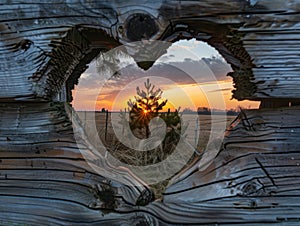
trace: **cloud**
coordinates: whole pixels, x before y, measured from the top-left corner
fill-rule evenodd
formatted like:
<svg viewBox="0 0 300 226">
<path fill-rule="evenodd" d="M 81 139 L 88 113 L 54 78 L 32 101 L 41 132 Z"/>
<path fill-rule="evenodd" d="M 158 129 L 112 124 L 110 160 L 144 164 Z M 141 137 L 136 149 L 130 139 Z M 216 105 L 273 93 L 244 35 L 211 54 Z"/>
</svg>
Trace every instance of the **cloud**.
<svg viewBox="0 0 300 226">
<path fill-rule="evenodd" d="M 174 58 L 175 58 L 175 55 L 173 54 L 166 54 L 162 56 L 158 59 L 163 62 L 169 61 Z"/>
<path fill-rule="evenodd" d="M 209 58 L 202 58 L 200 62 L 189 58 L 185 58 L 184 61 L 170 61 L 167 63 L 155 63 L 149 70 L 145 71 L 137 67 L 136 64 L 132 64 L 120 70 L 119 76 L 114 76 L 110 75 L 106 76 L 101 76 L 97 71 L 95 63 L 91 64 L 89 68 L 79 80 L 79 88 L 90 89 L 99 89 L 100 96 L 98 100 L 113 100 L 120 90 L 122 90 L 130 83 L 141 78 L 149 78 L 152 83 L 164 90 L 168 89 L 172 82 L 172 88 L 174 88 L 174 83 L 178 85 L 188 85 L 218 81 L 228 80 L 227 73 L 232 70 L 229 65 L 225 63 L 222 58 L 214 57 Z M 165 83 L 166 79 L 170 80 L 169 84 Z"/>
<path fill-rule="evenodd" d="M 231 68 L 222 58 L 216 57 L 212 56 L 214 57 L 208 58 L 202 58 L 202 59 L 209 67 L 213 72 L 218 79 L 223 80 L 228 80 L 229 78 L 225 76 L 225 78 L 224 75 L 225 75 L 229 72 L 233 70 Z"/>
<path fill-rule="evenodd" d="M 210 91 L 208 92 L 223 92 L 230 91 L 233 89 L 231 88 L 221 88 L 223 89 L 218 89 Z"/>
</svg>

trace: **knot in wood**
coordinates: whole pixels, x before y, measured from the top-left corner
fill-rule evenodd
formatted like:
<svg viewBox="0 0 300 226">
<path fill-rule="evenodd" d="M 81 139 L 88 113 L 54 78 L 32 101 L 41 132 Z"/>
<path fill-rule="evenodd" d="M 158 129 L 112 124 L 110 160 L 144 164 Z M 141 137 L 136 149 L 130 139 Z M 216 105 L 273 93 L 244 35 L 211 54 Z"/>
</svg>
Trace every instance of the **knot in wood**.
<svg viewBox="0 0 300 226">
<path fill-rule="evenodd" d="M 21 40 L 21 41 L 17 43 L 15 47 L 18 49 L 22 49 L 22 50 L 26 51 L 30 48 L 33 43 L 31 40 L 27 39 L 25 39 Z"/>
<path fill-rule="evenodd" d="M 145 206 L 151 202 L 153 202 L 155 200 L 154 193 L 150 190 L 146 189 L 148 190 L 144 190 L 139 197 L 136 203 L 136 205 L 141 206 Z"/>
<path fill-rule="evenodd" d="M 138 13 L 131 16 L 127 19 L 126 26 L 126 35 L 129 40 L 134 41 L 139 41 L 143 39 L 149 40 L 147 39 L 149 39 L 157 33 L 159 29 L 154 19 L 150 15 L 141 13 Z"/>
<path fill-rule="evenodd" d="M 241 188 L 242 194 L 244 196 L 260 195 L 261 191 L 262 193 L 263 186 L 262 184 L 256 181 L 251 181 L 247 183 Z"/>
<path fill-rule="evenodd" d="M 99 199 L 103 204 L 102 203 L 102 208 L 112 210 L 116 209 L 118 205 L 117 201 L 115 198 L 115 192 L 113 189 L 111 184 L 109 183 L 107 184 L 97 184 L 94 189 L 95 189 L 95 197 Z"/>
</svg>

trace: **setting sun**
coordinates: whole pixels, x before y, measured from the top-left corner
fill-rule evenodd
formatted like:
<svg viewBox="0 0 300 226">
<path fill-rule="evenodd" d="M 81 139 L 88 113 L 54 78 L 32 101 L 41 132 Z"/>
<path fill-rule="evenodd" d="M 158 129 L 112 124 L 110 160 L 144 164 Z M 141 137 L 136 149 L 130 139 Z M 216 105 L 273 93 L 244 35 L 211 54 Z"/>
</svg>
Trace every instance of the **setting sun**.
<svg viewBox="0 0 300 226">
<path fill-rule="evenodd" d="M 157 60 L 153 67 L 146 71 L 144 71 L 137 67 L 135 62 L 129 64 L 120 70 L 121 77 L 113 77 L 106 81 L 101 81 L 101 75 L 95 73 L 95 65 L 90 67 L 82 76 L 80 84 L 74 92 L 73 90 L 74 100 L 72 104 L 77 110 L 96 110 L 107 109 L 110 111 L 119 111 L 128 108 L 127 101 L 135 96 L 137 87 L 144 87 L 145 78 L 150 78 L 154 85 L 163 91 L 163 98 L 168 100 L 163 111 L 178 109 L 190 109 L 195 111 L 200 107 L 204 107 L 216 109 L 223 109 L 256 108 L 259 106 L 259 102 L 249 101 L 239 101 L 232 99 L 232 90 L 234 89 L 232 79 L 226 75 L 231 69 L 216 51 L 210 47 L 200 42 L 199 41 L 174 43 L 166 55 Z M 197 57 L 201 49 L 211 50 L 201 57 Z M 186 50 L 186 45 L 197 50 L 195 53 Z M 147 115 L 152 110 L 146 109 L 142 109 L 141 113 Z"/>
</svg>

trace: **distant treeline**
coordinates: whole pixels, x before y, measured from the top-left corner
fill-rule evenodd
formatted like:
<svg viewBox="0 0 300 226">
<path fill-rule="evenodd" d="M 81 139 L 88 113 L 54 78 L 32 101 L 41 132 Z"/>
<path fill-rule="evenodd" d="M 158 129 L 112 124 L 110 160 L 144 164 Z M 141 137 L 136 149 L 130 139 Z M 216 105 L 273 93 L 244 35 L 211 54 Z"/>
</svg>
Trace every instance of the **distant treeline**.
<svg viewBox="0 0 300 226">
<path fill-rule="evenodd" d="M 182 112 L 185 114 L 190 114 L 207 115 L 224 115 L 224 113 L 228 115 L 237 115 L 241 112 L 233 109 L 227 110 L 226 111 L 218 109 L 212 109 L 205 107 L 199 107 L 197 110 L 197 111 L 192 110 L 188 108 L 185 108 Z M 95 111 L 98 113 L 103 113 L 107 112 L 108 113 L 112 113 L 106 109 L 102 108 L 101 111 Z M 120 113 L 118 112 L 113 112 L 116 113 Z M 161 112 L 164 113 L 168 113 L 166 112 Z"/>
<path fill-rule="evenodd" d="M 238 115 L 239 113 L 240 112 L 232 109 L 226 111 L 217 109 L 212 109 L 205 107 L 200 107 L 196 110 L 198 111 L 194 111 L 190 109 L 185 109 L 182 111 L 186 114 L 190 114 L 207 115 L 212 115 L 210 114 L 217 115 L 222 115 L 226 113 L 228 115 Z"/>
</svg>

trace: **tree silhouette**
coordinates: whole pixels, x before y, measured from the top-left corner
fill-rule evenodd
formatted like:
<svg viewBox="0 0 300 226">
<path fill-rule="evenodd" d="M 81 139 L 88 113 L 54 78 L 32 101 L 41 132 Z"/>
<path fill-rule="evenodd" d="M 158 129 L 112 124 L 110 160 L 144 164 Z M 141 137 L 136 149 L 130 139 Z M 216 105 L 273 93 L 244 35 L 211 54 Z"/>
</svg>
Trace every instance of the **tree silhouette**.
<svg viewBox="0 0 300 226">
<path fill-rule="evenodd" d="M 140 90 L 139 86 L 136 89 L 137 94 L 134 101 L 130 100 L 127 103 L 129 107 L 130 124 L 131 130 L 135 130 L 136 128 L 140 129 L 145 127 L 146 133 L 145 135 L 147 139 L 150 135 L 149 123 L 151 119 L 159 115 L 159 111 L 163 110 L 163 107 L 167 104 L 167 100 L 162 99 L 162 95 L 163 91 L 159 88 L 160 89 L 155 89 L 155 85 L 152 85 L 148 78 L 144 85 L 146 90 Z"/>
<path fill-rule="evenodd" d="M 139 151 L 132 148 L 128 147 L 121 142 L 117 141 L 116 145 L 109 151 L 120 161 L 130 165 L 141 166 L 152 165 L 162 161 L 172 154 L 183 135 L 182 132 L 186 131 L 182 127 L 181 116 L 179 113 L 180 108 L 172 113 L 170 109 L 163 111 L 168 101 L 162 97 L 162 90 L 152 85 L 148 78 L 144 85 L 145 89 L 141 90 L 138 86 L 136 89 L 136 96 L 127 102 L 129 117 L 129 125 L 132 132 L 138 139 L 150 138 L 148 139 L 142 140 L 137 144 L 133 138 L 133 145 L 144 145 L 146 146 L 155 139 L 151 139 L 149 125 L 150 121 L 155 117 L 160 117 L 165 123 L 166 129 L 164 138 L 160 144 L 151 150 Z M 125 112 L 121 111 L 120 115 L 121 119 L 120 123 L 123 128 L 128 127 L 128 121 L 126 116 L 127 112 L 125 108 Z M 123 130 L 124 137 L 127 137 L 127 130 Z M 157 127 L 153 129 L 161 129 L 161 127 Z M 153 137 L 158 138 L 154 135 Z"/>
<path fill-rule="evenodd" d="M 124 50 L 120 49 L 114 49 L 114 51 L 102 52 L 99 53 L 95 60 L 96 62 L 96 66 L 97 72 L 101 75 L 108 75 L 113 77 L 117 77 L 121 75 L 120 72 L 122 68 L 122 62 L 123 63 L 127 61 L 130 61 L 131 58 Z M 123 66 L 127 64 L 123 64 L 124 65 Z"/>
</svg>

